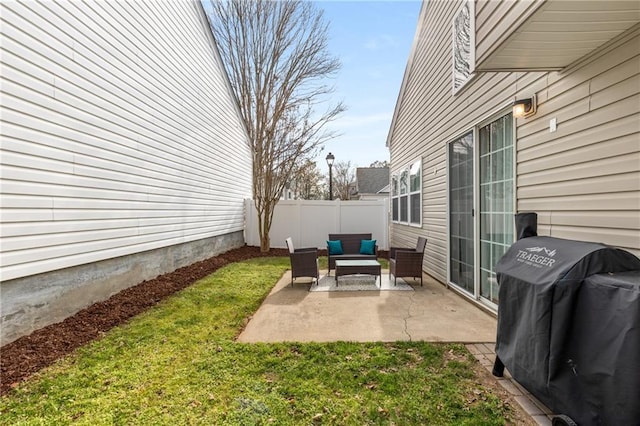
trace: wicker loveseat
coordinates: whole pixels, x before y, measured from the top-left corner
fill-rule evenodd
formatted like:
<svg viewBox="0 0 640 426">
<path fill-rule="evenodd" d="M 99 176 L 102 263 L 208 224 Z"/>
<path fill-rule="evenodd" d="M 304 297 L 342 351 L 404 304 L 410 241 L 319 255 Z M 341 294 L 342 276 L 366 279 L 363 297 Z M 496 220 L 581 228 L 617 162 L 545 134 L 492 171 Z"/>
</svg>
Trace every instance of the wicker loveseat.
<svg viewBox="0 0 640 426">
<path fill-rule="evenodd" d="M 332 269 L 335 269 L 335 260 L 377 260 L 377 245 L 374 245 L 373 254 L 360 254 L 361 244 L 363 240 L 372 241 L 372 233 L 362 233 L 360 234 L 329 234 L 329 241 L 340 241 L 342 246 L 343 254 L 331 254 L 330 251 L 329 244 L 327 245 L 329 276 Z"/>
</svg>

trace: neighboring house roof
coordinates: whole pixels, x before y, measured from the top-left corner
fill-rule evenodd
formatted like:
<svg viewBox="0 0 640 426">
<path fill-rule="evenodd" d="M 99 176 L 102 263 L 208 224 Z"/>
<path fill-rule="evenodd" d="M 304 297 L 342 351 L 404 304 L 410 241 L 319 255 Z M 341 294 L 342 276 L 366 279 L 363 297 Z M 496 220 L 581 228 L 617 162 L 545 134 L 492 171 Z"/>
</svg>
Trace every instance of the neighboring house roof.
<svg viewBox="0 0 640 426">
<path fill-rule="evenodd" d="M 357 168 L 356 172 L 357 194 L 375 194 L 384 193 L 383 189 L 387 188 L 387 193 L 389 184 L 390 174 L 388 167 L 368 167 L 364 168 Z"/>
<path fill-rule="evenodd" d="M 376 193 L 380 194 L 388 194 L 390 191 L 390 184 L 387 184 L 386 186 L 381 189 Z"/>
</svg>

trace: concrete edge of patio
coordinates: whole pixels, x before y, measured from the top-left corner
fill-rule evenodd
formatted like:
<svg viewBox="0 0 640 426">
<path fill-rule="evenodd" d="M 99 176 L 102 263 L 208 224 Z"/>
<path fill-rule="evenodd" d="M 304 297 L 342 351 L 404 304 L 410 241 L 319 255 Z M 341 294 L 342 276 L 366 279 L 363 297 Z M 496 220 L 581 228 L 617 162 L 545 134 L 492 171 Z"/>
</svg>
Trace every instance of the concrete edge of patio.
<svg viewBox="0 0 640 426">
<path fill-rule="evenodd" d="M 495 317 L 479 308 L 426 274 L 423 276 L 424 286 L 420 287 L 419 282 L 408 280 L 415 291 L 369 291 L 309 292 L 310 280 L 299 279 L 291 286 L 291 274 L 289 270 L 281 278 L 256 312 L 238 338 L 239 342 L 251 343 L 260 342 L 388 341 L 417 340 L 433 342 L 452 342 L 465 344 L 468 349 L 490 373 L 495 359 L 495 342 L 497 322 Z M 551 426 L 552 412 L 521 386 L 505 370 L 505 378 L 494 378 L 538 425 Z M 387 277 L 388 271 L 383 269 L 383 277 Z M 321 271 L 321 275 L 326 275 L 327 271 Z"/>
<path fill-rule="evenodd" d="M 310 280 L 299 279 L 291 286 L 290 270 L 284 274 L 260 306 L 238 338 L 239 342 L 330 341 L 386 341 L 417 340 L 439 342 L 473 343 L 495 341 L 497 321 L 495 317 L 482 310 L 447 288 L 428 275 L 424 275 L 424 286 L 410 279 L 406 281 L 413 285 L 414 291 L 369 291 L 309 292 Z M 388 271 L 383 270 L 383 279 L 388 279 Z"/>
</svg>

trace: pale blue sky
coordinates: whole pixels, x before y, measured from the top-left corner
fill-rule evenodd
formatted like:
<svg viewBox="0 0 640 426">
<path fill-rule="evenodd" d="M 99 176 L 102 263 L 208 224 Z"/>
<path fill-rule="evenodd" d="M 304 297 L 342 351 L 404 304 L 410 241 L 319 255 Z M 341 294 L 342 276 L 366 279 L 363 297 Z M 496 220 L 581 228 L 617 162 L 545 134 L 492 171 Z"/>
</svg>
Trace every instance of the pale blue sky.
<svg viewBox="0 0 640 426">
<path fill-rule="evenodd" d="M 402 1 L 316 1 L 316 5 L 325 11 L 325 18 L 329 23 L 330 53 L 340 58 L 342 66 L 335 80 L 334 100 L 342 100 L 348 109 L 330 126 L 343 134 L 326 143 L 324 151 L 316 159 L 318 167 L 324 172 L 328 170 L 325 159 L 328 152 L 332 152 L 338 161 L 351 161 L 353 166 L 365 167 L 377 160 L 388 160 L 389 154 L 385 144 L 397 98 L 414 36 L 421 4 L 420 0 Z"/>
</svg>

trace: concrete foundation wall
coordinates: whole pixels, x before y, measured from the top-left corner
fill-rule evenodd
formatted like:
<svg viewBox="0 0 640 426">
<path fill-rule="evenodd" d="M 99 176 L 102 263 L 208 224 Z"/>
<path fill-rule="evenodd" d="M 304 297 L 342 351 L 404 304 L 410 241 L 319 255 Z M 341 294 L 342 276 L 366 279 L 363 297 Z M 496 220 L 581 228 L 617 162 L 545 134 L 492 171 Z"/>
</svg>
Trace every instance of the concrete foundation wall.
<svg viewBox="0 0 640 426">
<path fill-rule="evenodd" d="M 224 235 L 120 257 L 93 263 L 7 281 L 0 283 L 0 347 L 47 325 L 59 322 L 92 304 L 105 300 L 122 290 L 147 280 L 244 245 L 243 231 L 238 231 Z"/>
</svg>

